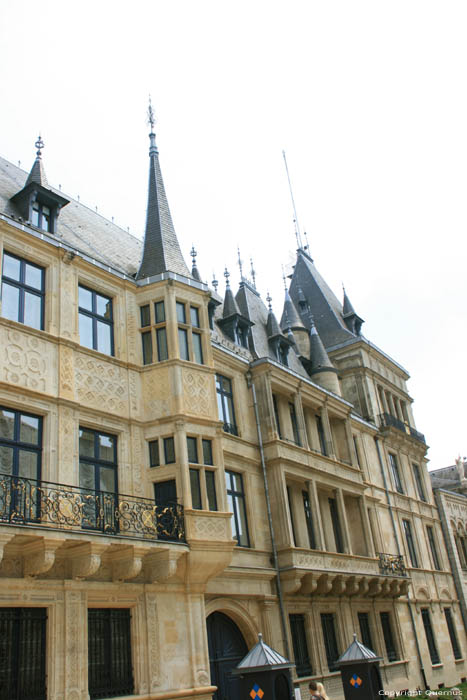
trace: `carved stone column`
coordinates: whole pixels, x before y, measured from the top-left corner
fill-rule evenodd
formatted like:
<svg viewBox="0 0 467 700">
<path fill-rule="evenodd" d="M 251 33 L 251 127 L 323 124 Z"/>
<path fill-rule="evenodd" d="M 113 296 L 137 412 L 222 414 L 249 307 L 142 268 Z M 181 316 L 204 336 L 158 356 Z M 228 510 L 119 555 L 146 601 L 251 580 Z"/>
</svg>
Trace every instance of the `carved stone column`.
<svg viewBox="0 0 467 700">
<path fill-rule="evenodd" d="M 65 636 L 64 643 L 65 649 L 64 653 L 65 665 L 65 689 L 64 700 L 88 700 L 88 659 L 87 636 L 87 621 L 88 617 L 86 599 L 86 594 L 79 590 L 65 590 L 65 605 L 64 624 Z"/>
<path fill-rule="evenodd" d="M 327 457 L 328 456 L 336 460 L 336 458 L 333 441 L 332 438 L 332 434 L 327 405 L 324 403 L 321 409 L 321 416 L 326 446 Z"/>
<path fill-rule="evenodd" d="M 182 420 L 175 423 L 175 439 L 176 459 L 179 465 L 182 488 L 182 497 L 185 510 L 192 508 L 191 488 L 190 481 L 188 457 L 185 423 Z"/>
<path fill-rule="evenodd" d="M 343 492 L 341 488 L 336 489 L 337 502 L 339 517 L 341 524 L 341 532 L 343 540 L 344 547 L 344 551 L 352 555 L 352 550 L 350 538 L 349 533 L 349 527 L 346 514 L 345 502 L 344 499 Z"/>
<path fill-rule="evenodd" d="M 315 531 L 316 545 L 318 549 L 324 551 L 326 548 L 320 506 L 317 490 L 316 481 L 312 480 L 307 482 L 307 485 L 310 502 L 313 523 Z"/>
</svg>

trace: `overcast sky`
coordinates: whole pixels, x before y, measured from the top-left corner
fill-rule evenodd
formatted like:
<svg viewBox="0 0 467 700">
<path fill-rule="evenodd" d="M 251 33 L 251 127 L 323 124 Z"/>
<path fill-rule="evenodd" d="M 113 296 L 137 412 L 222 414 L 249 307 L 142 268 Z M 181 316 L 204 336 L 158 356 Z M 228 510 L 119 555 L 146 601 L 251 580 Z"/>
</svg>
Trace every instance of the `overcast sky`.
<svg viewBox="0 0 467 700">
<path fill-rule="evenodd" d="M 176 230 L 187 261 L 192 243 L 197 248 L 200 273 L 209 283 L 215 273 L 224 292 L 223 268 L 228 265 L 234 290 L 238 285 L 237 244 L 246 269 L 252 256 L 260 293 L 271 293 L 276 314 L 280 317 L 283 300 L 282 264 L 290 266 L 296 248 L 291 204 L 282 154 L 286 150 L 300 227 L 308 233 L 311 254 L 317 267 L 340 299 L 343 282 L 357 313 L 365 319 L 363 334 L 408 370 L 417 429 L 426 434 L 431 469 L 453 464 L 455 456 L 467 454 L 466 417 L 466 333 L 467 45 L 467 5 L 464 1 L 294 0 L 240 0 L 62 1 L 3 0 L 0 6 L 0 154 L 29 171 L 35 156 L 34 144 L 39 130 L 45 142 L 44 161 L 49 182 L 126 228 L 140 238 L 144 231 L 148 162 L 147 100 L 151 92 L 157 118 L 156 131 L 162 169 Z"/>
</svg>

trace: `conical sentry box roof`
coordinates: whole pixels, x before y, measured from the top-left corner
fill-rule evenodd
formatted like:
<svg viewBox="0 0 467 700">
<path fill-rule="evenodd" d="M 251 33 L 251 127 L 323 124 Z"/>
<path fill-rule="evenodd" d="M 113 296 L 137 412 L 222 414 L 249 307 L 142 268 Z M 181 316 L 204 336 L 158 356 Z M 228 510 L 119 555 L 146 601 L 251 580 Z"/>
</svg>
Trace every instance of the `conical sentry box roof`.
<svg viewBox="0 0 467 700">
<path fill-rule="evenodd" d="M 371 650 L 358 641 L 355 632 L 353 636 L 353 641 L 347 649 L 339 658 L 336 663 L 336 665 L 346 665 L 362 663 L 362 662 L 371 663 L 382 660 L 382 657 L 379 657 Z"/>
<path fill-rule="evenodd" d="M 260 632 L 258 643 L 253 647 L 232 672 L 234 674 L 242 674 L 252 672 L 259 672 L 259 671 L 294 667 L 293 663 L 289 661 L 278 652 L 274 650 L 263 641 L 262 635 Z"/>
</svg>

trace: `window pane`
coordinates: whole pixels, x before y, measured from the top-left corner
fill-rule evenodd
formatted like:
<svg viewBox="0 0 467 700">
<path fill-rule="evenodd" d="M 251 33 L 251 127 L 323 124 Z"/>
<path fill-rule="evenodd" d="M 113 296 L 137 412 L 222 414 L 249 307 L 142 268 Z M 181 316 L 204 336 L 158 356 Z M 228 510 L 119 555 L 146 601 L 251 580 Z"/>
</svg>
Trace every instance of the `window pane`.
<svg viewBox="0 0 467 700">
<path fill-rule="evenodd" d="M 82 345 L 89 348 L 93 348 L 93 342 L 92 321 L 91 317 L 85 315 L 80 313 L 79 316 L 79 333 L 81 346 Z"/>
<path fill-rule="evenodd" d="M 159 302 L 155 302 L 155 320 L 156 324 L 159 323 L 165 322 L 165 308 L 164 303 L 165 302 L 161 301 Z"/>
<path fill-rule="evenodd" d="M 200 482 L 200 478 L 199 471 L 195 469 L 190 469 L 190 479 L 192 499 L 192 505 L 194 509 L 202 509 L 201 496 Z"/>
<path fill-rule="evenodd" d="M 187 437 L 187 445 L 188 457 L 188 461 L 192 463 L 198 463 L 197 442 L 196 438 L 191 437 Z"/>
<path fill-rule="evenodd" d="M 187 332 L 185 329 L 180 329 L 179 327 L 178 332 L 179 343 L 180 355 L 181 360 L 189 360 Z"/>
<path fill-rule="evenodd" d="M 175 452 L 174 441 L 173 437 L 169 437 L 164 439 L 164 446 L 165 464 L 175 463 Z"/>
<path fill-rule="evenodd" d="M 79 289 L 79 307 L 87 310 L 92 311 L 92 293 L 91 291 L 80 286 Z"/>
<path fill-rule="evenodd" d="M 205 465 L 213 465 L 212 449 L 212 445 L 211 440 L 202 439 L 203 455 L 203 461 Z"/>
<path fill-rule="evenodd" d="M 37 480 L 39 475 L 38 463 L 39 457 L 39 453 L 25 450 L 19 450 L 18 455 L 18 476 L 34 480 Z"/>
<path fill-rule="evenodd" d="M 99 459 L 102 460 L 114 462 L 115 460 L 115 437 L 100 434 L 98 435 L 99 453 Z"/>
<path fill-rule="evenodd" d="M 20 278 L 20 260 L 17 259 L 5 253 L 3 259 L 3 275 L 8 277 L 19 282 Z"/>
<path fill-rule="evenodd" d="M 144 306 L 140 307 L 141 325 L 143 327 L 150 325 L 150 308 L 149 304 Z"/>
<path fill-rule="evenodd" d="M 36 201 L 33 205 L 31 217 L 32 221 L 31 220 L 32 225 L 37 226 L 39 226 L 39 213 L 40 209 L 38 201 L 37 203 Z"/>
<path fill-rule="evenodd" d="M 80 487 L 88 489 L 95 490 L 95 469 L 94 465 L 84 462 L 80 462 L 80 478 L 79 483 Z"/>
<path fill-rule="evenodd" d="M 193 333 L 192 336 L 194 356 L 195 361 L 200 364 L 203 364 L 202 341 L 200 333 Z"/>
<path fill-rule="evenodd" d="M 106 323 L 101 322 L 97 320 L 97 350 L 106 354 L 112 355 L 111 346 L 111 340 L 112 328 Z"/>
<path fill-rule="evenodd" d="M 243 498 L 241 499 L 237 498 L 237 514 L 238 526 L 239 530 L 237 534 L 238 536 L 238 541 L 239 545 L 245 546 L 249 546 L 248 539 L 247 525 L 245 508 L 245 504 Z"/>
<path fill-rule="evenodd" d="M 230 472 L 233 491 L 234 490 L 241 493 L 243 492 L 242 482 L 242 478 L 241 475 L 233 472 Z"/>
<path fill-rule="evenodd" d="M 24 323 L 29 326 L 38 329 L 42 329 L 42 297 L 25 291 L 24 300 Z"/>
<path fill-rule="evenodd" d="M 159 453 L 158 440 L 154 440 L 149 442 L 149 446 L 150 464 L 151 467 L 158 466 L 160 465 Z"/>
<path fill-rule="evenodd" d="M 42 290 L 42 283 L 43 271 L 39 268 L 30 264 L 25 263 L 25 284 L 36 289 L 40 291 Z"/>
<path fill-rule="evenodd" d="M 116 493 L 117 490 L 116 485 L 116 473 L 114 467 L 106 467 L 100 466 L 100 490 L 113 493 Z"/>
<path fill-rule="evenodd" d="M 39 418 L 32 416 L 20 415 L 20 441 L 23 442 L 33 444 L 39 444 Z"/>
<path fill-rule="evenodd" d="M 14 421 L 15 415 L 13 412 L 2 409 L 0 412 L 0 438 L 14 439 Z"/>
<path fill-rule="evenodd" d="M 19 289 L 3 282 L 2 287 L 2 316 L 11 320 L 19 321 Z"/>
<path fill-rule="evenodd" d="M 105 317 L 105 318 L 110 320 L 112 317 L 112 301 L 108 298 L 103 296 L 96 293 L 96 313 L 101 316 Z"/>
<path fill-rule="evenodd" d="M 158 353 L 158 360 L 163 361 L 168 359 L 168 350 L 167 343 L 166 328 L 160 328 L 156 330 Z"/>
<path fill-rule="evenodd" d="M 215 483 L 215 473 L 212 471 L 206 471 L 205 474 L 208 503 L 209 510 L 217 511 L 217 501 Z"/>
<path fill-rule="evenodd" d="M 224 398 L 225 416 L 225 422 L 229 423 L 233 425 L 235 422 L 233 407 L 233 402 L 231 397 L 229 396 L 225 396 Z"/>
<path fill-rule="evenodd" d="M 226 420 L 224 414 L 223 402 L 223 398 L 222 394 L 218 393 L 217 392 L 217 396 L 218 410 L 219 418 L 225 422 L 226 422 Z"/>
<path fill-rule="evenodd" d="M 143 363 L 144 365 L 151 364 L 153 360 L 152 337 L 151 331 L 144 333 L 143 332 L 142 337 Z"/>
<path fill-rule="evenodd" d="M 11 475 L 13 472 L 13 448 L 8 447 L 4 446 L 0 446 L 0 473 L 5 474 Z"/>
<path fill-rule="evenodd" d="M 80 429 L 79 434 L 79 452 L 80 456 L 95 458 L 95 450 L 94 433 L 91 431 L 83 429 Z"/>
<path fill-rule="evenodd" d="M 190 315 L 191 325 L 195 327 L 199 327 L 199 310 L 195 307 L 190 307 Z"/>
<path fill-rule="evenodd" d="M 186 323 L 185 306 L 184 304 L 180 302 L 176 302 L 176 306 L 177 320 L 180 323 Z"/>
</svg>

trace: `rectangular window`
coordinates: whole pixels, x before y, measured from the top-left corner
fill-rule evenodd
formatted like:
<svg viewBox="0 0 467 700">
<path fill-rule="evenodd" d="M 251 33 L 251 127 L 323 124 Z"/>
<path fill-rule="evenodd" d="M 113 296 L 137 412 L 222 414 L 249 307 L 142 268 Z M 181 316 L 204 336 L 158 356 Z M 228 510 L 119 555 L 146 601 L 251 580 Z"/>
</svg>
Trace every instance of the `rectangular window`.
<svg viewBox="0 0 467 700">
<path fill-rule="evenodd" d="M 192 505 L 193 509 L 202 509 L 201 489 L 200 482 L 200 474 L 198 469 L 190 468 L 189 472 L 190 474 L 190 480 L 192 501 Z"/>
<path fill-rule="evenodd" d="M 158 361 L 163 361 L 168 359 L 168 350 L 166 328 L 162 327 L 156 329 L 157 348 L 158 354 Z"/>
<path fill-rule="evenodd" d="M 437 570 L 441 570 L 441 568 L 435 541 L 433 527 L 427 525 L 426 528 L 431 553 L 434 567 Z"/>
<path fill-rule="evenodd" d="M 118 484 L 117 473 L 117 440 L 115 436 L 80 427 L 79 432 L 79 485 L 82 490 L 85 501 L 82 508 L 83 518 L 82 523 L 83 527 L 101 530 L 108 533 L 115 532 L 118 528 L 118 522 L 115 518 L 117 503 Z"/>
<path fill-rule="evenodd" d="M 112 356 L 114 355 L 113 322 L 113 317 L 112 300 L 109 298 L 83 286 L 79 285 L 79 323 L 80 343 L 84 346 Z"/>
<path fill-rule="evenodd" d="M 164 449 L 164 456 L 165 464 L 175 463 L 176 459 L 175 455 L 175 451 L 174 438 L 172 437 L 168 437 L 163 439 Z"/>
<path fill-rule="evenodd" d="M 388 453 L 389 459 L 390 464 L 396 490 L 403 495 L 404 492 L 401 479 L 400 474 L 398 463 L 396 455 L 392 453 Z"/>
<path fill-rule="evenodd" d="M 190 317 L 191 325 L 194 327 L 198 328 L 200 327 L 199 316 L 199 312 L 198 308 L 190 306 Z"/>
<path fill-rule="evenodd" d="M 159 447 L 158 440 L 154 440 L 149 442 L 149 449 L 150 467 L 160 466 Z"/>
<path fill-rule="evenodd" d="M 1 678 L 0 697 L 5 700 L 45 700 L 47 696 L 46 679 L 46 641 L 47 609 L 31 607 L 19 608 L 5 607 L 0 609 L 0 657 L 1 661 L 0 670 Z"/>
<path fill-rule="evenodd" d="M 279 439 L 282 439 L 281 427 L 280 420 L 276 395 L 273 395 L 273 401 L 274 413 L 276 425 L 276 429 L 279 436 Z"/>
<path fill-rule="evenodd" d="M 420 468 L 418 464 L 413 463 L 413 468 L 415 481 L 419 498 L 426 503 L 427 500 L 421 475 Z"/>
<path fill-rule="evenodd" d="M 180 359 L 184 360 L 189 361 L 189 357 L 188 338 L 187 330 L 183 328 L 178 328 L 179 349 L 180 355 Z"/>
<path fill-rule="evenodd" d="M 231 380 L 221 375 L 216 375 L 216 388 L 219 414 L 219 418 L 223 421 L 224 425 L 223 427 L 224 431 L 234 435 L 238 435 L 235 417 L 233 399 Z"/>
<path fill-rule="evenodd" d="M 152 332 L 150 331 L 141 334 L 142 341 L 143 361 L 143 365 L 151 364 L 153 360 Z"/>
<path fill-rule="evenodd" d="M 199 364 L 203 364 L 202 340 L 201 334 L 193 331 L 192 337 L 194 360 Z"/>
<path fill-rule="evenodd" d="M 297 546 L 296 530 L 295 528 L 294 515 L 292 506 L 291 491 L 289 486 L 287 486 L 287 495 L 289 510 L 291 526 L 292 529 L 293 541 L 294 546 Z"/>
<path fill-rule="evenodd" d="M 229 510 L 233 513 L 231 522 L 233 538 L 237 540 L 237 545 L 242 546 L 249 547 L 250 545 L 247 521 L 246 513 L 245 498 L 242 475 L 238 473 L 226 470 L 225 474 L 226 478 L 226 483 L 228 506 Z"/>
<path fill-rule="evenodd" d="M 166 319 L 165 314 L 165 310 L 164 301 L 158 301 L 160 302 L 155 302 L 154 306 L 155 314 L 155 324 L 164 323 Z"/>
<path fill-rule="evenodd" d="M 289 617 L 291 636 L 293 645 L 294 654 L 297 676 L 301 677 L 305 676 L 309 676 L 313 674 L 312 666 L 310 661 L 307 641 L 305 627 L 305 616 L 302 614 L 290 614 Z"/>
<path fill-rule="evenodd" d="M 210 470 L 206 470 L 205 472 L 206 488 L 208 503 L 209 510 L 214 511 L 218 510 L 216 493 L 215 480 L 215 472 Z"/>
<path fill-rule="evenodd" d="M 386 650 L 388 661 L 391 662 L 397 661 L 399 657 L 394 641 L 391 621 L 389 612 L 381 612 L 380 614 L 381 624 Z"/>
<path fill-rule="evenodd" d="M 293 436 L 293 440 L 296 445 L 301 445 L 299 434 L 298 424 L 295 406 L 293 403 L 289 403 L 289 407 L 291 423 Z"/>
<path fill-rule="evenodd" d="M 32 225 L 37 227 L 41 229 L 46 232 L 52 232 L 52 225 L 51 212 L 50 207 L 37 200 L 32 205 L 31 217 L 31 221 Z"/>
<path fill-rule="evenodd" d="M 16 321 L 40 330 L 44 330 L 44 313 L 45 273 L 44 269 L 25 260 L 5 252 L 3 256 L 2 297 L 2 314 L 5 318 Z"/>
<path fill-rule="evenodd" d="M 0 494 L 0 520 L 20 521 L 37 519 L 40 515 L 40 497 L 34 496 L 35 487 L 39 485 L 41 476 L 42 438 L 42 418 L 6 408 L 0 408 L 0 471 L 3 475 L 4 484 Z"/>
<path fill-rule="evenodd" d="M 186 319 L 185 304 L 181 302 L 176 302 L 176 311 L 177 319 L 178 323 L 185 324 L 186 324 Z"/>
<path fill-rule="evenodd" d="M 114 609 L 110 608 L 88 610 L 88 661 L 89 695 L 91 699 L 104 698 L 129 695 L 134 693 L 134 687 L 131 652 L 130 610 L 123 608 Z"/>
<path fill-rule="evenodd" d="M 432 665 L 440 664 L 440 659 L 435 640 L 434 633 L 432 627 L 430 614 L 428 608 L 422 608 L 421 611 L 422 619 L 425 631 L 426 639 L 430 655 Z"/>
<path fill-rule="evenodd" d="M 328 498 L 330 513 L 336 548 L 336 552 L 340 553 L 344 552 L 342 535 L 338 510 L 337 502 L 335 498 Z"/>
<path fill-rule="evenodd" d="M 369 618 L 369 614 L 366 612 L 359 612 L 358 615 L 359 626 L 360 628 L 361 640 L 364 646 L 373 651 L 375 651 L 372 639 Z"/>
<path fill-rule="evenodd" d="M 194 437 L 187 437 L 187 443 L 188 461 L 191 463 L 198 463 L 198 458 L 197 439 Z"/>
<path fill-rule="evenodd" d="M 203 459 L 203 464 L 212 466 L 213 465 L 212 442 L 213 441 L 206 439 L 202 439 Z"/>
<path fill-rule="evenodd" d="M 449 634 L 453 651 L 454 658 L 457 660 L 462 658 L 462 652 L 458 640 L 454 624 L 452 617 L 450 608 L 445 608 L 444 611 Z"/>
<path fill-rule="evenodd" d="M 309 545 L 311 549 L 316 549 L 316 540 L 313 521 L 309 496 L 307 491 L 302 491 L 303 502 L 306 522 L 307 526 Z"/>
<path fill-rule="evenodd" d="M 335 618 L 333 613 L 321 613 L 321 621 L 326 654 L 329 671 L 332 672 L 338 670 L 337 663 L 339 656 L 339 652 L 335 627 Z"/>
<path fill-rule="evenodd" d="M 415 545 L 413 537 L 411 525 L 410 521 L 403 519 L 403 524 L 409 556 L 411 564 L 414 568 L 418 568 L 418 560 L 416 552 Z"/>
<path fill-rule="evenodd" d="M 151 324 L 150 313 L 150 308 L 149 304 L 140 307 L 141 325 L 141 327 L 145 327 L 150 325 Z"/>
</svg>

